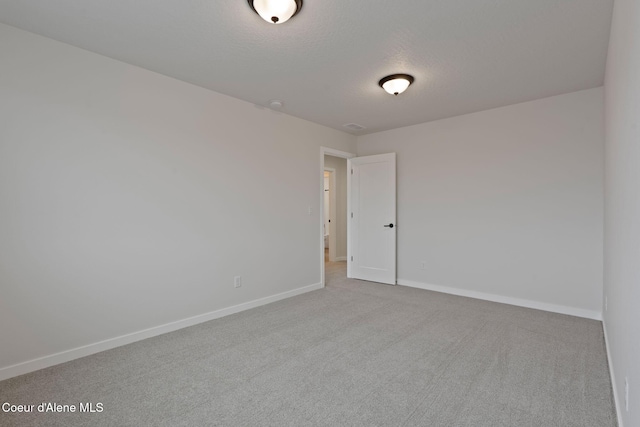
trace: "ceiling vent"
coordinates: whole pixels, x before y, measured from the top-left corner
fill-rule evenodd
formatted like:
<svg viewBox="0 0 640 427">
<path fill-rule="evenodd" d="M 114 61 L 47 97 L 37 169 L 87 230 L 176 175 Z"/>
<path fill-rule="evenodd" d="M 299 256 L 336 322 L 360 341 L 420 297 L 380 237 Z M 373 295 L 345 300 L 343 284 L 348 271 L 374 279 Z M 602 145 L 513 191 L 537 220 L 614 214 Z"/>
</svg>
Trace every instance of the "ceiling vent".
<svg viewBox="0 0 640 427">
<path fill-rule="evenodd" d="M 365 127 L 354 123 L 347 123 L 349 124 L 344 124 L 343 126 L 351 130 L 357 131 L 365 129 Z"/>
</svg>

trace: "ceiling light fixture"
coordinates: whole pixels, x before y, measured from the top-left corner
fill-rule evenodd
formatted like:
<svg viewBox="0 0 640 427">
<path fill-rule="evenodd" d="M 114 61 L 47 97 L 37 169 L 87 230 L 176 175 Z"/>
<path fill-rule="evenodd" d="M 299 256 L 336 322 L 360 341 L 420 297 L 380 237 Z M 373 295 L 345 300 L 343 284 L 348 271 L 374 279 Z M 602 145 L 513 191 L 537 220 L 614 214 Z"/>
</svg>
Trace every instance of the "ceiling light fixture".
<svg viewBox="0 0 640 427">
<path fill-rule="evenodd" d="M 406 74 L 394 74 L 382 78 L 379 82 L 379 86 L 383 88 L 386 92 L 393 95 L 397 95 L 404 92 L 414 80 L 413 76 Z"/>
<path fill-rule="evenodd" d="M 302 6 L 303 0 L 247 0 L 252 9 L 266 21 L 273 24 L 279 24 L 284 23 L 299 12 Z"/>
</svg>

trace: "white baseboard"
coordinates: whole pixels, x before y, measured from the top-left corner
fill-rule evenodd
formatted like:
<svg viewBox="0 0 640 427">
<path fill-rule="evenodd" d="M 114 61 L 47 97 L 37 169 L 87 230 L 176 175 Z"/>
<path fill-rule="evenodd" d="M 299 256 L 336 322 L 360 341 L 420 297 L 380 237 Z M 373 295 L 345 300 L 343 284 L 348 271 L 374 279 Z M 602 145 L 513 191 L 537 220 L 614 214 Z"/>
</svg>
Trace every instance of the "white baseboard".
<svg viewBox="0 0 640 427">
<path fill-rule="evenodd" d="M 267 297 L 262 298 L 188 318 L 109 339 L 53 354 L 5 367 L 0 369 L 0 381 L 86 356 L 170 332 L 233 314 L 315 290 L 323 288 L 323 284 L 317 283 Z"/>
<path fill-rule="evenodd" d="M 622 410 L 622 405 L 617 392 L 615 372 L 611 355 L 607 331 L 606 323 L 603 318 L 603 327 L 605 343 L 611 381 L 613 391 L 614 401 L 616 412 L 618 427 L 624 427 L 622 417 L 621 418 Z"/>
<path fill-rule="evenodd" d="M 396 284 L 417 288 L 444 293 L 461 296 L 484 300 L 518 306 L 552 312 L 580 317 L 597 320 L 602 320 L 602 312 L 566 306 L 552 304 L 530 300 L 516 298 L 462 289 L 445 286 L 428 284 L 402 279 L 398 279 Z"/>
<path fill-rule="evenodd" d="M 343 256 L 339 257 L 336 257 L 336 261 L 345 261 L 347 260 L 347 256 Z"/>
</svg>

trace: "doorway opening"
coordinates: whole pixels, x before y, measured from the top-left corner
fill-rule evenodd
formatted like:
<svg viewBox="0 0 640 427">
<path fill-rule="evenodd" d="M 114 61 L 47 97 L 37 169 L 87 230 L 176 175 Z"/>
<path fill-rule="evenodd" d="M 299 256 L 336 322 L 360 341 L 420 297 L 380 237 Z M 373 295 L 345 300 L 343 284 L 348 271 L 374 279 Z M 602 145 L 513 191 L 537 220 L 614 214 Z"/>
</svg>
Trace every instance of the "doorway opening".
<svg viewBox="0 0 640 427">
<path fill-rule="evenodd" d="M 325 286 L 332 281 L 346 279 L 347 266 L 347 159 L 355 157 L 355 154 L 340 151 L 322 147 L 321 152 L 321 228 L 321 281 Z"/>
<path fill-rule="evenodd" d="M 325 166 L 324 171 L 324 207 L 323 211 L 324 219 L 324 236 L 325 262 L 336 262 L 336 225 L 337 221 L 336 214 L 336 168 L 332 168 Z M 325 164 L 328 162 L 325 158 Z"/>
</svg>

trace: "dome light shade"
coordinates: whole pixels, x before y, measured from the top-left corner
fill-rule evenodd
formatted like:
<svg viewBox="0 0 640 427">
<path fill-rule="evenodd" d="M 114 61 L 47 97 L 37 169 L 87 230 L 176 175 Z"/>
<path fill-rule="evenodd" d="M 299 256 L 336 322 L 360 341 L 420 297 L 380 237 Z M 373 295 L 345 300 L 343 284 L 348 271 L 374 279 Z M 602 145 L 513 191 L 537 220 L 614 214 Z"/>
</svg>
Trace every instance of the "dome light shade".
<svg viewBox="0 0 640 427">
<path fill-rule="evenodd" d="M 379 85 L 388 93 L 393 95 L 397 95 L 405 91 L 414 80 L 413 76 L 406 74 L 393 74 L 395 75 L 390 75 L 383 78 L 379 81 Z"/>
<path fill-rule="evenodd" d="M 298 13 L 301 9 L 303 0 L 247 0 L 252 9 L 266 21 L 273 24 L 280 24 L 285 22 Z"/>
</svg>

